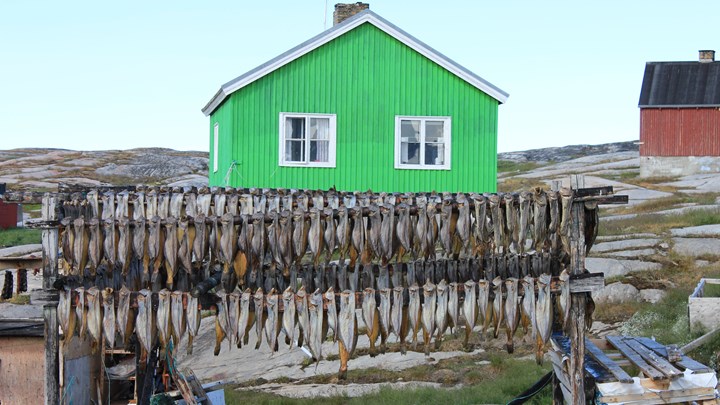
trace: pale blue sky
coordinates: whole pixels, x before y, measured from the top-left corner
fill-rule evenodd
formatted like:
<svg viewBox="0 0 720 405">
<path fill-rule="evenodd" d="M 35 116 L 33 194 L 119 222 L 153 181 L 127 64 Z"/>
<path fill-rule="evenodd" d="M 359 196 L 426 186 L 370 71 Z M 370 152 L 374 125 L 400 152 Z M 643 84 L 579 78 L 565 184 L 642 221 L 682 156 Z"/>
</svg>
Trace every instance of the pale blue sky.
<svg viewBox="0 0 720 405">
<path fill-rule="evenodd" d="M 24 147 L 56 147 L 82 150 L 115 149 L 160 146 L 183 150 L 208 150 L 209 121 L 200 111 L 219 86 L 321 32 L 326 21 L 331 26 L 334 1 L 317 0 L 231 1 L 69 1 L 1 0 L 0 9 L 0 149 Z M 639 123 L 638 99 L 645 61 L 697 60 L 698 49 L 720 49 L 720 31 L 717 27 L 720 1 L 614 1 L 590 2 L 568 1 L 443 1 L 369 0 L 371 9 L 417 38 L 511 94 L 508 102 L 500 107 L 498 151 L 505 151 L 583 143 L 594 144 L 637 139 Z"/>
</svg>

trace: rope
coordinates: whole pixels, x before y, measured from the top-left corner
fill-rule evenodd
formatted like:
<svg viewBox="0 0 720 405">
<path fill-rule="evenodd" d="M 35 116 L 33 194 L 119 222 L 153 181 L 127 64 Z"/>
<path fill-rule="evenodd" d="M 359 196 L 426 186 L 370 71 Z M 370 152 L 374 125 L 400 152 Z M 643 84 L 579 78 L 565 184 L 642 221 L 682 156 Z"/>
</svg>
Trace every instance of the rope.
<svg viewBox="0 0 720 405">
<path fill-rule="evenodd" d="M 552 379 L 554 373 L 551 371 L 545 375 L 532 386 L 527 390 L 523 392 L 517 397 L 509 401 L 506 405 L 520 405 L 526 402 L 530 398 L 535 395 L 548 385 L 548 384 Z"/>
<path fill-rule="evenodd" d="M 74 382 L 76 378 L 75 376 L 71 376 L 70 380 L 64 390 L 63 389 L 63 394 L 60 402 L 63 403 Z M 70 405 L 72 405 L 72 402 L 70 402 Z"/>
</svg>

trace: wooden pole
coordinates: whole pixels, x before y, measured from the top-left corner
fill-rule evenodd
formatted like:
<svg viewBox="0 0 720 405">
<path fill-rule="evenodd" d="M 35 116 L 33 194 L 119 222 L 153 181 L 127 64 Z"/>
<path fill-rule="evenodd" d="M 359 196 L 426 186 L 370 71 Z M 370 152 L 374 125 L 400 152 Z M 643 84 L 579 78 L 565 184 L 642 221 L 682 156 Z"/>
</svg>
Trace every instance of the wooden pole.
<svg viewBox="0 0 720 405">
<path fill-rule="evenodd" d="M 585 404 L 584 370 L 585 338 L 586 293 L 573 293 L 571 297 L 570 311 L 568 325 L 571 350 L 569 374 L 572 398 L 571 404 Z M 585 267 L 585 233 L 584 202 L 572 202 L 571 244 L 570 273 L 574 275 L 583 274 Z M 571 178 L 571 187 L 576 190 L 584 187 L 584 176 L 574 174 Z"/>
<path fill-rule="evenodd" d="M 59 337 L 57 315 L 57 302 L 45 302 L 43 306 L 45 346 L 45 405 L 54 405 L 60 403 L 59 371 Z M 54 292 L 53 284 L 57 276 L 58 252 L 58 228 L 42 230 L 43 256 L 43 289 L 48 297 Z M 46 221 L 57 220 L 57 197 L 46 193 L 43 198 L 42 205 L 42 219 Z"/>
</svg>

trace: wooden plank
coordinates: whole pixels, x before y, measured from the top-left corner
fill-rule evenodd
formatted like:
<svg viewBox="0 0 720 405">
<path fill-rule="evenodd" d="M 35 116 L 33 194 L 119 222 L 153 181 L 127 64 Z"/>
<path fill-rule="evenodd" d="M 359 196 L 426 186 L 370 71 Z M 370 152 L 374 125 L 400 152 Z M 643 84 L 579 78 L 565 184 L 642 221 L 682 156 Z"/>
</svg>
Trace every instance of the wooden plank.
<svg viewBox="0 0 720 405">
<path fill-rule="evenodd" d="M 573 274 L 570 278 L 570 292 L 574 293 L 591 292 L 598 291 L 604 288 L 605 284 L 604 273 L 584 273 L 580 274 Z"/>
<path fill-rule="evenodd" d="M 619 382 L 625 383 L 629 383 L 633 382 L 633 378 L 623 370 L 619 366 L 588 339 L 585 339 L 585 346 L 590 356 L 594 358 L 597 362 L 607 369 Z"/>
<path fill-rule="evenodd" d="M 576 404 L 582 404 L 586 403 L 584 382 L 585 370 L 585 330 L 586 306 L 588 293 L 571 293 L 570 302 L 569 319 L 572 320 L 566 323 L 569 330 L 570 346 L 571 350 L 569 369 L 570 389 L 572 397 L 569 403 Z M 573 201 L 571 206 L 572 222 L 570 226 L 570 274 L 576 276 L 585 273 L 585 207 L 582 201 Z M 575 175 L 570 177 L 572 186 L 576 189 L 584 188 L 584 175 Z M 560 192 L 564 197 L 568 191 L 564 189 Z"/>
<path fill-rule="evenodd" d="M 555 377 L 553 380 L 553 405 L 561 405 L 567 403 L 572 403 L 572 396 L 569 389 L 570 384 L 568 378 L 566 367 L 560 354 L 554 350 L 550 350 L 548 353 L 552 363 Z"/>
<path fill-rule="evenodd" d="M 694 389 L 676 390 L 672 390 L 646 391 L 641 394 L 632 394 L 622 395 L 602 396 L 598 399 L 603 403 L 642 403 L 643 400 L 648 404 L 673 403 L 702 400 L 714 399 L 714 389 L 708 388 L 692 388 Z"/>
<path fill-rule="evenodd" d="M 683 354 L 681 361 L 674 364 L 684 369 L 688 369 L 695 373 L 701 373 L 714 372 L 714 370 L 707 366 Z M 667 350 L 663 345 L 647 337 L 637 337 L 636 339 L 645 346 L 659 355 L 667 358 Z"/>
<path fill-rule="evenodd" d="M 44 351 L 45 367 L 45 396 L 44 400 L 46 405 L 52 405 L 60 403 L 60 384 L 59 371 L 60 367 L 59 354 L 59 335 L 56 304 L 45 304 L 43 309 L 45 345 Z M 53 284 L 58 274 L 57 261 L 58 229 L 47 229 L 42 232 L 43 245 L 48 248 L 43 250 L 43 289 L 48 292 L 53 290 Z M 42 199 L 42 220 L 47 221 L 57 220 L 57 209 L 59 202 L 58 198 L 49 194 L 45 194 Z"/>
<path fill-rule="evenodd" d="M 621 352 L 634 364 L 648 377 L 654 380 L 660 380 L 665 378 L 665 375 L 646 362 L 639 354 L 626 344 L 624 343 L 622 338 L 617 336 L 607 336 L 606 338 L 615 348 Z"/>
<path fill-rule="evenodd" d="M 684 374 L 672 365 L 668 360 L 658 355 L 631 337 L 623 338 L 624 343 L 626 344 L 634 350 L 647 362 L 666 376 L 667 378 L 674 379 Z"/>
</svg>

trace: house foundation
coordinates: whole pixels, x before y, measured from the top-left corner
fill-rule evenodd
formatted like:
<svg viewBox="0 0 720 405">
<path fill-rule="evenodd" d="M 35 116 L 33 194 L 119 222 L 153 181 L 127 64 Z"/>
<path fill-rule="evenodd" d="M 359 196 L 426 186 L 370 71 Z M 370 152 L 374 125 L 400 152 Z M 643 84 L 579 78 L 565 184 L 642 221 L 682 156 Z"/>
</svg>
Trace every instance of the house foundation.
<svg viewBox="0 0 720 405">
<path fill-rule="evenodd" d="M 640 177 L 646 178 L 651 177 L 674 177 L 698 174 L 720 173 L 720 157 L 716 156 L 640 156 Z"/>
</svg>

